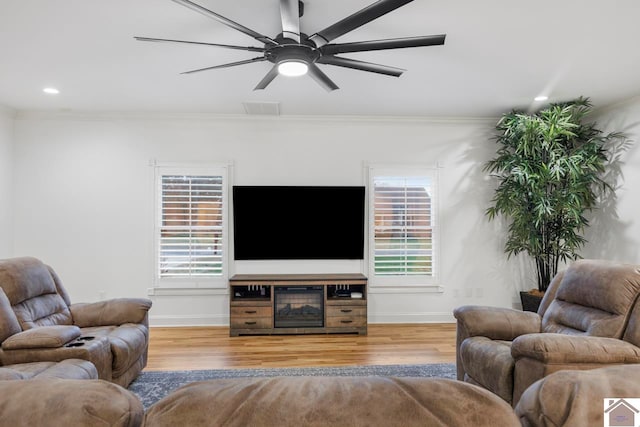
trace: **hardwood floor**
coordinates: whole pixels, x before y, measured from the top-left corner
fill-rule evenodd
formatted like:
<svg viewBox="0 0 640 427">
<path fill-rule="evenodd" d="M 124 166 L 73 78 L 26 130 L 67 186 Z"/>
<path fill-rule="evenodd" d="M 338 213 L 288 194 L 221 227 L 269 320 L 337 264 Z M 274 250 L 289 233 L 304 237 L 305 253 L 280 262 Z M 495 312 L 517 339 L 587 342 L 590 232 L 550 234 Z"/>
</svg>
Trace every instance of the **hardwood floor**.
<svg viewBox="0 0 640 427">
<path fill-rule="evenodd" d="M 229 337 L 229 327 L 151 327 L 148 364 L 145 370 L 185 370 L 272 367 L 299 367 L 444 363 L 455 363 L 455 324 L 369 324 L 367 336 L 349 335 L 286 335 Z"/>
</svg>

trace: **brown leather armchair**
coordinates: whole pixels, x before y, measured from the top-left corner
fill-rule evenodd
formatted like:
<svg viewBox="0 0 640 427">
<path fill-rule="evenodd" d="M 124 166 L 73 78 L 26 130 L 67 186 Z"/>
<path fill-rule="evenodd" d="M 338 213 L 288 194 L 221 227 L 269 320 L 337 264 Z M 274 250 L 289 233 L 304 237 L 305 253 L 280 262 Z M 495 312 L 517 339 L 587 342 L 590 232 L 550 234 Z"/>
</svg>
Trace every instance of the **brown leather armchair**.
<svg viewBox="0 0 640 427">
<path fill-rule="evenodd" d="M 81 359 L 89 361 L 97 368 L 98 377 L 126 387 L 146 365 L 149 339 L 148 326 L 148 311 L 152 305 L 149 299 L 126 298 L 116 299 L 86 304 L 71 304 L 69 297 L 58 276 L 51 268 L 35 258 L 23 257 L 0 261 L 0 365 L 7 365 L 45 361 L 56 362 L 68 359 Z"/>
<path fill-rule="evenodd" d="M 640 275 L 640 266 L 596 260 L 581 260 L 575 262 L 553 279 L 537 313 L 526 312 L 505 308 L 473 306 L 463 306 L 453 311 L 457 321 L 457 374 L 459 379 L 484 387 L 515 406 L 526 389 L 536 381 L 554 372 L 565 369 L 584 370 L 613 365 L 640 363 Z"/>
</svg>

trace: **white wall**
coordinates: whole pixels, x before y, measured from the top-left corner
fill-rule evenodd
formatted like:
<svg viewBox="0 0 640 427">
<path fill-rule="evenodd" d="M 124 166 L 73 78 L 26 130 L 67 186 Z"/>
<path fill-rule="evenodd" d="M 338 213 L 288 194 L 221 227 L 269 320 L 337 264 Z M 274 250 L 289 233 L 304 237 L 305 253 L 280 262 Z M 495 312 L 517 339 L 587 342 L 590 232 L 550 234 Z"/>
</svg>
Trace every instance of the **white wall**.
<svg viewBox="0 0 640 427">
<path fill-rule="evenodd" d="M 625 102 L 605 108 L 594 117 L 598 124 L 598 128 L 606 132 L 623 132 L 628 140 L 628 147 L 619 153 L 619 161 L 613 163 L 620 168 L 616 198 L 611 205 L 593 213 L 593 218 L 586 237 L 589 242 L 583 252 L 583 257 L 592 258 L 612 259 L 640 265 L 640 97 L 635 97 Z"/>
<path fill-rule="evenodd" d="M 0 260 L 12 256 L 13 238 L 12 208 L 13 204 L 12 198 L 13 190 L 13 133 L 14 115 L 12 111 L 4 107 L 0 106 Z"/>
<path fill-rule="evenodd" d="M 387 293 L 371 290 L 369 302 L 370 322 L 414 322 L 449 321 L 454 307 L 468 303 L 510 306 L 517 300 L 516 291 L 534 286 L 533 274 L 524 280 L 521 272 L 530 266 L 519 259 L 507 261 L 502 251 L 503 233 L 499 223 L 488 223 L 483 214 L 492 195 L 492 188 L 481 165 L 494 154 L 496 146 L 491 140 L 493 121 L 434 121 L 413 119 L 351 118 L 163 117 L 35 114 L 23 113 L 16 118 L 14 151 L 15 237 L 14 255 L 34 255 L 55 267 L 75 302 L 127 296 L 145 297 L 153 282 L 153 172 L 149 161 L 187 163 L 233 162 L 235 185 L 364 185 L 365 163 L 441 165 L 440 176 L 441 271 L 439 277 L 443 293 Z M 225 292 L 198 291 L 172 295 L 154 295 L 151 324 L 228 324 L 228 297 Z M 336 272 L 361 271 L 361 263 L 265 262 L 239 262 L 232 266 L 237 273 Z M 629 190 L 620 200 L 621 221 L 627 224 L 633 246 L 624 257 L 633 260 L 640 235 L 634 216 L 639 199 Z M 627 188 L 633 188 L 630 182 L 640 182 L 640 170 L 626 172 Z M 602 245 L 616 246 L 603 235 Z"/>
</svg>

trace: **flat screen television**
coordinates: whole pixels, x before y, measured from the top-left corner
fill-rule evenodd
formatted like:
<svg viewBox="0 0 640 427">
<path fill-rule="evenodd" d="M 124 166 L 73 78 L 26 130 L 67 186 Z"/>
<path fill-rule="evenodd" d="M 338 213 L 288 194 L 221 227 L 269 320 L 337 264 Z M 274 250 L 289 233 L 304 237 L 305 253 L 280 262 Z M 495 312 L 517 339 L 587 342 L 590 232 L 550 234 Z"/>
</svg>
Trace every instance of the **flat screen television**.
<svg viewBox="0 0 640 427">
<path fill-rule="evenodd" d="M 350 186 L 233 186 L 233 197 L 234 260 L 320 260 L 363 259 L 364 252 L 365 198 L 365 188 Z"/>
</svg>

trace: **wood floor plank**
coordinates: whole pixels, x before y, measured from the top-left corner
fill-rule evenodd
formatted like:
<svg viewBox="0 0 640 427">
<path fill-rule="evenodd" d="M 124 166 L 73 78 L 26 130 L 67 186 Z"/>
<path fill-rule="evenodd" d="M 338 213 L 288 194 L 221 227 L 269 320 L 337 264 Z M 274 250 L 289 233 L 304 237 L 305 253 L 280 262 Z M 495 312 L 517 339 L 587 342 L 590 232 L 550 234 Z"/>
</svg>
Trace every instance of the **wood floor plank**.
<svg viewBox="0 0 640 427">
<path fill-rule="evenodd" d="M 445 363 L 455 363 L 455 324 L 369 324 L 367 336 L 349 335 L 285 335 L 229 337 L 229 327 L 151 327 L 147 371 L 166 370 L 187 370 L 243 368 L 335 366 Z"/>
</svg>

